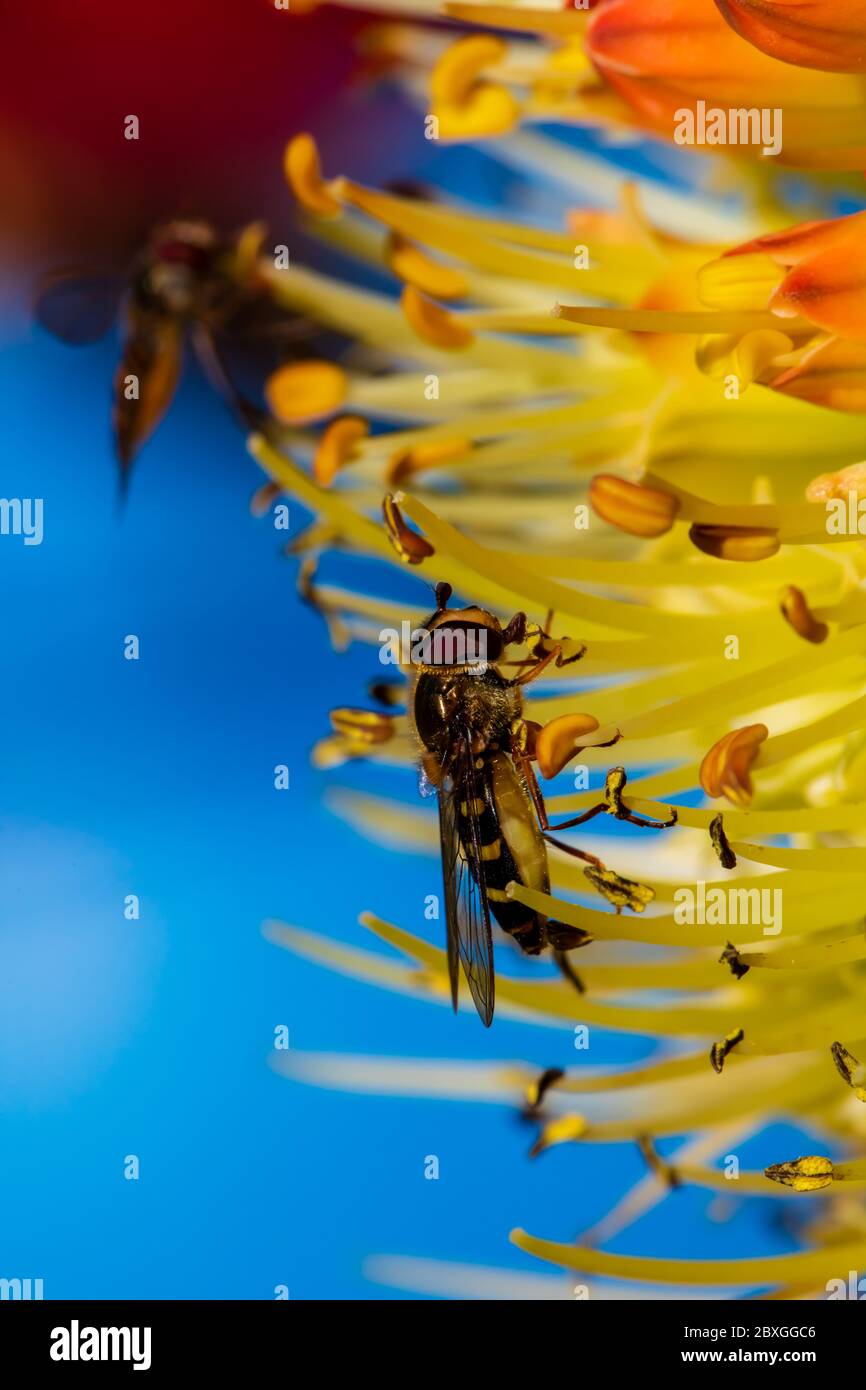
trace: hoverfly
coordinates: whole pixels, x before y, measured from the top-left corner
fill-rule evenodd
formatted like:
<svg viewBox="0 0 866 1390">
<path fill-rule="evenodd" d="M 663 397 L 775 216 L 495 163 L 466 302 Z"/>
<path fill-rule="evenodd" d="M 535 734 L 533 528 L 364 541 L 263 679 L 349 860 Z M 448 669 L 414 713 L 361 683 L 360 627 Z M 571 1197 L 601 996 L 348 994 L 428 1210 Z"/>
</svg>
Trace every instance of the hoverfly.
<svg viewBox="0 0 866 1390">
<path fill-rule="evenodd" d="M 123 488 L 135 457 L 170 407 L 179 381 L 185 343 L 188 339 L 207 379 L 222 394 L 247 428 L 261 426 L 261 412 L 242 394 L 227 363 L 228 352 L 264 329 L 289 339 L 309 337 L 313 325 L 278 311 L 262 278 L 256 274 L 256 258 L 265 229 L 254 223 L 231 241 L 220 239 L 211 224 L 198 219 L 176 220 L 158 226 L 125 275 L 105 275 L 75 270 L 57 271 L 44 279 L 35 303 L 35 319 L 54 336 L 67 344 L 82 345 L 99 340 L 122 314 L 123 346 L 114 381 L 112 425 Z"/>
<path fill-rule="evenodd" d="M 539 641 L 522 674 L 508 680 L 497 669 L 509 644 L 523 644 L 529 632 L 525 613 L 517 613 L 504 628 L 494 616 L 479 608 L 450 609 L 451 587 L 443 583 L 436 587 L 436 611 L 425 626 L 430 638 L 416 667 L 409 702 L 410 720 L 420 745 L 423 772 L 438 794 L 450 988 L 455 1011 L 461 966 L 481 1020 L 488 1027 L 493 1019 L 495 990 L 491 916 L 527 954 L 536 955 L 550 945 L 564 974 L 581 989 L 563 954 L 592 940 L 588 933 L 546 917 L 507 895 L 510 881 L 545 893 L 549 892 L 546 841 L 587 862 L 597 884 L 613 884 L 626 891 L 641 888 L 606 869 L 595 856 L 552 839 L 541 791 L 531 764 L 534 726 L 522 718 L 522 690 L 554 661 L 560 666 L 582 654 L 565 659 L 562 648 L 538 628 Z M 555 829 L 575 826 L 606 810 L 633 823 L 656 829 L 675 822 L 645 821 L 624 807 L 619 796 L 626 777 L 621 768 L 608 775 L 608 799 Z"/>
</svg>

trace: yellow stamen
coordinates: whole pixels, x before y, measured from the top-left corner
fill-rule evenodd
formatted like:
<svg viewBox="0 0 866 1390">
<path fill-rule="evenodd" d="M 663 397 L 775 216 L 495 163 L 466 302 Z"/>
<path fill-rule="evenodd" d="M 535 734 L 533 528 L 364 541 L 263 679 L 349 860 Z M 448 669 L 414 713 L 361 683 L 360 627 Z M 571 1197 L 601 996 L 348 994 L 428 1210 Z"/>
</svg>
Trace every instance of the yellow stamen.
<svg viewBox="0 0 866 1390">
<path fill-rule="evenodd" d="M 259 518 L 265 516 L 273 503 L 280 494 L 280 487 L 270 480 L 257 489 L 250 501 L 250 511 L 253 516 Z"/>
<path fill-rule="evenodd" d="M 529 1107 L 533 1110 L 538 1110 L 548 1090 L 564 1078 L 565 1072 L 560 1068 L 548 1068 L 537 1079 L 533 1079 L 526 1088 L 526 1097 Z"/>
<path fill-rule="evenodd" d="M 412 474 L 436 467 L 441 464 L 462 457 L 471 451 L 472 445 L 468 439 L 454 439 L 432 440 L 407 449 L 399 449 L 389 461 L 386 468 L 386 481 L 393 485 L 399 486 Z"/>
<path fill-rule="evenodd" d="M 398 498 L 388 494 L 383 501 L 383 513 L 387 535 L 393 547 L 403 562 L 412 565 L 420 564 L 435 553 L 433 546 L 422 536 L 413 530 L 406 524 L 398 503 Z"/>
<path fill-rule="evenodd" d="M 331 712 L 330 721 L 335 731 L 352 741 L 372 745 L 384 743 L 392 738 L 394 730 L 394 721 L 392 716 L 362 709 L 340 708 Z"/>
<path fill-rule="evenodd" d="M 745 1031 L 741 1028 L 731 1031 L 722 1041 L 713 1043 L 710 1052 L 710 1059 L 714 1072 L 722 1073 L 727 1056 L 736 1045 L 743 1041 Z"/>
<path fill-rule="evenodd" d="M 456 319 L 446 310 L 424 295 L 413 285 L 406 285 L 401 296 L 401 305 L 408 321 L 418 336 L 435 347 L 450 350 L 468 347 L 473 341 L 473 332 Z"/>
<path fill-rule="evenodd" d="M 723 822 L 723 816 L 720 812 L 710 821 L 709 830 L 711 842 L 723 868 L 730 869 L 736 867 L 737 861 L 726 835 Z M 679 817 L 682 821 L 682 811 Z"/>
<path fill-rule="evenodd" d="M 802 591 L 795 586 L 789 585 L 780 594 L 780 609 L 785 619 L 798 635 L 813 644 L 823 643 L 829 634 L 829 629 L 826 623 L 818 621 L 813 615 Z"/>
<path fill-rule="evenodd" d="M 738 562 L 753 562 L 766 559 L 777 553 L 780 547 L 778 531 L 768 528 L 746 527 L 726 525 L 695 524 L 690 528 L 689 539 L 702 552 L 715 558 Z"/>
<path fill-rule="evenodd" d="M 355 446 L 370 433 L 368 421 L 356 416 L 346 416 L 332 422 L 325 431 L 318 445 L 313 464 L 313 474 L 317 482 L 324 487 L 330 486 L 339 471 L 355 455 Z"/>
<path fill-rule="evenodd" d="M 536 1142 L 530 1151 L 530 1156 L 535 1157 L 548 1148 L 561 1143 L 578 1141 L 586 1135 L 588 1127 L 586 1119 L 577 1113 L 563 1116 L 551 1121 L 544 1126 Z"/>
<path fill-rule="evenodd" d="M 474 35 L 457 41 L 446 50 L 434 67 L 430 82 L 433 113 L 439 122 L 438 135 L 444 139 L 478 137 L 505 133 L 519 120 L 520 108 L 506 87 L 480 79 L 484 70 L 502 62 L 507 55 L 507 47 L 501 39 L 484 35 Z"/>
<path fill-rule="evenodd" d="M 435 299 L 457 299 L 467 295 L 469 287 L 465 276 L 459 270 L 437 263 L 419 247 L 398 233 L 392 231 L 387 240 L 385 250 L 385 259 L 392 271 L 407 284 L 413 285 L 418 291 Z"/>
<path fill-rule="evenodd" d="M 593 477 L 589 491 L 590 503 L 599 516 L 606 521 L 629 534 L 645 538 L 657 537 L 671 530 L 679 510 L 679 501 L 668 493 L 611 475 L 601 474 Z"/>
<path fill-rule="evenodd" d="M 561 716 L 551 721 L 539 731 L 535 743 L 535 756 L 543 776 L 548 779 L 555 777 L 581 749 L 580 739 L 583 735 L 594 732 L 599 728 L 598 721 L 592 715 L 579 713 Z"/>
<path fill-rule="evenodd" d="M 708 796 L 715 797 L 724 796 L 734 804 L 743 807 L 748 806 L 752 796 L 750 770 L 758 755 L 760 745 L 768 736 L 767 726 L 763 724 L 754 724 L 731 732 L 722 737 L 706 754 L 700 766 L 699 779 L 702 787 Z"/>
<path fill-rule="evenodd" d="M 273 373 L 266 384 L 265 393 L 269 407 L 276 418 L 286 423 L 295 424 L 311 422 L 335 411 L 344 400 L 348 390 L 348 381 L 344 372 L 334 364 L 325 361 L 310 360 L 283 366 Z"/>
<path fill-rule="evenodd" d="M 866 1102 L 866 1067 L 837 1040 L 831 1047 L 831 1052 L 836 1068 L 846 1084 L 852 1088 L 859 1101 Z"/>
<path fill-rule="evenodd" d="M 284 173 L 291 188 L 298 200 L 306 210 L 320 217 L 336 217 L 342 213 L 341 203 L 334 195 L 335 183 L 328 184 L 322 178 L 317 144 L 309 133 L 296 135 L 288 144 L 284 156 Z"/>
<path fill-rule="evenodd" d="M 798 1192 L 808 1192 L 820 1190 L 832 1185 L 834 1166 L 830 1159 L 822 1156 L 805 1156 L 795 1160 L 769 1166 L 765 1171 L 766 1176 L 773 1181 L 780 1183 Z"/>
<path fill-rule="evenodd" d="M 651 887 L 625 878 L 608 868 L 589 865 L 583 871 L 584 875 L 604 898 L 613 905 L 618 914 L 624 906 L 637 913 L 642 913 L 647 905 L 655 896 L 654 891 Z"/>
<path fill-rule="evenodd" d="M 255 222 L 244 227 L 238 236 L 235 247 L 235 253 L 237 273 L 241 279 L 246 279 L 254 275 L 262 250 L 264 239 L 267 233 L 267 228 L 265 222 Z"/>
</svg>

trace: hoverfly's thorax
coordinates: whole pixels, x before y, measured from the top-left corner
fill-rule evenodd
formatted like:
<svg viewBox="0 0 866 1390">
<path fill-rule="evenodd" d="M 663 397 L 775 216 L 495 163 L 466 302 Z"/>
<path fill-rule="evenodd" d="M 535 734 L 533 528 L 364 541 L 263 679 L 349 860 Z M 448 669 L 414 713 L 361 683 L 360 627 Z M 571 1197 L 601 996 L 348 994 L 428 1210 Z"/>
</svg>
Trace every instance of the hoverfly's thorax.
<svg viewBox="0 0 866 1390">
<path fill-rule="evenodd" d="M 435 670 L 423 669 L 417 677 L 412 704 L 412 714 L 418 735 L 423 746 L 443 758 L 460 730 L 469 732 L 474 750 L 480 751 L 491 746 L 509 746 L 511 727 L 520 710 L 520 694 L 505 681 L 493 665 L 472 671 L 467 669 Z"/>
</svg>

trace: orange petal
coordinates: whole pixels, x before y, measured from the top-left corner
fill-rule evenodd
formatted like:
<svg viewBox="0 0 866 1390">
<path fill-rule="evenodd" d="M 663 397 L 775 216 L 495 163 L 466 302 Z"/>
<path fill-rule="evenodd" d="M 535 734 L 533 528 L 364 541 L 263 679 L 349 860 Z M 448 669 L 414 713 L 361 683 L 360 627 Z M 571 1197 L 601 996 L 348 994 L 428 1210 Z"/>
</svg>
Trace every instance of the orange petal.
<svg viewBox="0 0 866 1390">
<path fill-rule="evenodd" d="M 866 128 L 862 87 L 857 78 L 790 66 L 748 43 L 727 24 L 713 0 L 608 0 L 592 13 L 587 30 L 587 49 L 602 78 L 636 111 L 641 123 L 672 141 L 684 110 L 696 115 L 700 101 L 705 109 L 782 111 L 783 141 L 779 161 L 809 167 L 861 170 L 866 159 Z M 762 144 L 743 151 L 760 157 Z"/>
<path fill-rule="evenodd" d="M 733 100 L 755 94 L 752 85 L 756 75 L 772 67 L 764 56 L 741 41 L 727 26 L 713 4 L 703 0 L 610 0 L 594 12 L 588 27 L 587 48 L 598 70 L 634 105 L 652 119 L 667 118 L 689 93 L 711 105 L 727 96 Z"/>
<path fill-rule="evenodd" d="M 866 233 L 862 232 L 863 224 L 858 221 L 855 227 L 848 227 L 851 234 L 838 244 L 830 246 L 802 260 L 791 269 L 783 282 L 771 297 L 770 308 L 781 316 L 801 315 L 825 330 L 861 342 L 866 341 Z"/>
<path fill-rule="evenodd" d="M 866 213 L 860 212 L 840 217 L 802 223 L 755 238 L 726 252 L 725 256 L 729 258 L 760 251 L 771 257 L 777 265 L 789 267 L 797 264 L 808 255 L 846 242 L 852 233 L 866 235 Z"/>
<path fill-rule="evenodd" d="M 862 72 L 866 66 L 866 3 L 862 0 L 715 0 L 720 12 L 735 31 L 754 46 L 777 59 L 798 66 L 840 72 Z"/>
<path fill-rule="evenodd" d="M 786 395 L 839 411 L 866 413 L 866 343 L 857 343 L 841 339 L 831 338 L 810 344 L 794 364 L 776 375 L 772 370 L 761 378 L 762 383 Z"/>
</svg>

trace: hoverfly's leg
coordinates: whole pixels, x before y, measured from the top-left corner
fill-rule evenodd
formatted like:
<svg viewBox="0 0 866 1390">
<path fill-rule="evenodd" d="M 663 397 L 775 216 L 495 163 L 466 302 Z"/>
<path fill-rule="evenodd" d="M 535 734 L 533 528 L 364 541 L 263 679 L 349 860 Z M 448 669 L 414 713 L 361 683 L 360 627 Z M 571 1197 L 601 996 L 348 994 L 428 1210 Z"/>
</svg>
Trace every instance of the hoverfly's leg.
<svg viewBox="0 0 866 1390">
<path fill-rule="evenodd" d="M 405 683 L 385 682 L 372 682 L 368 687 L 369 696 L 378 704 L 383 706 L 387 709 L 399 708 L 405 705 L 407 696 Z"/>
<path fill-rule="evenodd" d="M 525 612 L 519 611 L 513 615 L 502 634 L 504 648 L 510 645 L 522 645 L 526 637 L 527 620 Z"/>
<path fill-rule="evenodd" d="M 318 563 L 318 554 L 307 556 L 302 560 L 298 575 L 297 588 L 301 600 L 313 609 L 325 622 L 333 648 L 337 651 L 342 651 L 349 645 L 350 633 L 340 614 L 333 605 L 329 605 L 319 594 L 314 581 Z"/>
<path fill-rule="evenodd" d="M 528 635 L 534 636 L 535 640 L 532 653 L 536 658 L 540 658 L 549 648 L 548 643 L 560 648 L 556 664 L 560 667 L 570 664 L 582 658 L 586 651 L 585 643 L 580 643 L 571 656 L 565 656 L 562 639 L 555 639 L 551 635 L 556 611 L 549 608 L 543 625 L 535 625 L 528 631 Z"/>
<path fill-rule="evenodd" d="M 606 866 L 597 856 L 560 841 L 547 832 L 542 831 L 545 841 L 567 854 L 588 863 L 601 870 L 605 870 Z"/>
<path fill-rule="evenodd" d="M 543 651 L 543 642 L 546 635 L 539 630 L 540 639 L 533 651 L 533 655 L 536 659 L 530 670 L 517 677 L 511 682 L 512 686 L 526 686 L 539 677 L 552 661 L 559 669 L 580 659 L 586 653 L 586 646 L 582 643 L 575 653 L 566 657 L 560 642 L 555 642 L 553 646 L 541 656 L 537 656 L 538 651 Z"/>
<path fill-rule="evenodd" d="M 676 808 L 672 809 L 670 820 L 656 821 L 638 816 L 625 805 L 622 798 L 627 779 L 627 775 L 622 767 L 612 769 L 608 772 L 605 783 L 604 799 L 579 816 L 553 826 L 542 825 L 543 830 L 551 829 L 557 831 L 568 829 L 587 822 L 602 812 L 606 812 L 619 819 L 639 827 L 655 829 L 670 828 L 677 823 L 678 818 Z M 610 742 L 615 743 L 619 736 Z"/>
<path fill-rule="evenodd" d="M 608 774 L 605 791 L 606 801 L 597 803 L 581 816 L 554 827 L 550 826 L 542 793 L 531 764 L 534 739 L 538 726 L 529 721 L 517 720 L 512 728 L 513 740 L 512 757 L 535 807 L 544 840 L 568 855 L 581 860 L 590 866 L 583 872 L 599 893 L 611 903 L 618 914 L 624 905 L 640 913 L 654 896 L 654 890 L 634 881 L 625 878 L 610 869 L 596 856 L 560 841 L 550 833 L 551 829 L 559 830 L 583 823 L 604 812 L 611 810 L 609 785 L 613 774 Z M 564 930 L 558 942 L 551 933 L 551 944 L 561 949 L 565 943 Z M 622 774 L 621 789 L 625 776 L 623 769 L 614 769 Z M 586 944 L 582 941 L 574 944 Z"/>
<path fill-rule="evenodd" d="M 586 994 L 586 987 L 578 973 L 574 969 L 564 952 L 554 949 L 552 953 L 554 961 L 563 976 L 575 989 L 581 995 Z"/>
<path fill-rule="evenodd" d="M 540 828 L 545 838 L 550 839 L 548 832 L 552 829 L 558 830 L 586 822 L 607 809 L 605 801 L 598 803 L 582 816 L 552 828 L 549 821 L 542 791 L 532 765 L 530 747 L 535 727 L 528 721 L 518 721 L 515 731 L 515 745 L 512 749 L 512 756 L 532 801 L 538 820 Z M 557 845 L 568 852 L 600 866 L 602 862 L 595 857 L 576 850 L 571 846 Z M 555 840 L 550 843 L 559 844 Z"/>
<path fill-rule="evenodd" d="M 537 679 L 552 661 L 556 660 L 561 653 L 561 648 L 557 645 L 541 659 L 536 661 L 530 670 L 515 678 L 509 683 L 515 687 L 525 686 Z"/>
</svg>

